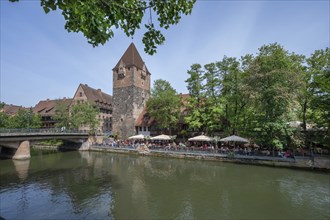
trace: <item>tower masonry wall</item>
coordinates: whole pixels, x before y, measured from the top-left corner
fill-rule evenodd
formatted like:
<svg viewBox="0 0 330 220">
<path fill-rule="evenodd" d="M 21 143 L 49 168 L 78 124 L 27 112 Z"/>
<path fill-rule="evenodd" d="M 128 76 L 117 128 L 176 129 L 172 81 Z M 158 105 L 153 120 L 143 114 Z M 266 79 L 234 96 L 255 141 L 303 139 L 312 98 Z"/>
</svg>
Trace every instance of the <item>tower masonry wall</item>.
<svg viewBox="0 0 330 220">
<path fill-rule="evenodd" d="M 125 73 L 126 73 L 125 77 L 121 78 L 118 75 L 118 70 L 114 70 L 113 75 L 113 82 L 115 82 L 113 85 L 114 90 L 115 88 L 119 88 L 126 87 L 133 85 L 142 89 L 148 90 L 149 92 L 150 88 L 150 74 L 148 73 L 143 74 L 143 71 L 133 66 L 128 69 L 129 68 L 125 68 Z"/>
<path fill-rule="evenodd" d="M 119 138 L 124 139 L 136 134 L 135 124 L 140 115 L 144 110 L 146 103 L 150 96 L 150 73 L 145 65 L 134 44 L 132 43 L 125 52 L 117 64 L 113 69 L 113 94 L 112 103 L 113 107 L 112 122 L 112 129 L 113 133 L 118 135 Z"/>
<path fill-rule="evenodd" d="M 149 97 L 149 91 L 133 86 L 127 86 L 129 87 L 113 88 L 113 112 L 112 119 L 113 117 L 112 126 L 113 133 L 118 135 L 120 138 L 125 139 L 130 136 L 135 135 L 136 131 L 135 130 L 135 123 L 137 119 L 143 110 L 146 102 Z"/>
</svg>

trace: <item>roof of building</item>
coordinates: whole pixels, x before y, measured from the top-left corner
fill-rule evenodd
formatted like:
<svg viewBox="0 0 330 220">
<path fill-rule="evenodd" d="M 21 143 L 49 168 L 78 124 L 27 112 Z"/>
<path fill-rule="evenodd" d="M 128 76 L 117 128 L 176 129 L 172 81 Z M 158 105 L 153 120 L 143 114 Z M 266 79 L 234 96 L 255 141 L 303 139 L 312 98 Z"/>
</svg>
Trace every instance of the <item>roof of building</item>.
<svg viewBox="0 0 330 220">
<path fill-rule="evenodd" d="M 116 65 L 113 69 L 113 70 L 117 70 L 119 68 L 121 60 L 123 63 L 124 61 L 125 66 L 128 67 L 134 66 L 142 70 L 144 65 L 146 69 L 146 71 L 149 75 L 150 73 L 146 66 L 137 49 L 134 44 L 135 43 L 131 43 L 125 52 Z"/>
<path fill-rule="evenodd" d="M 71 104 L 72 99 L 62 98 L 64 99 L 48 100 L 50 99 L 39 101 L 39 102 L 33 109 L 33 113 L 36 113 L 41 115 L 42 116 L 51 116 L 55 115 L 56 111 L 56 105 L 60 102 L 62 102 L 68 106 Z"/>
<path fill-rule="evenodd" d="M 97 105 L 102 104 L 111 106 L 112 104 L 112 96 L 101 91 L 103 90 L 99 89 L 95 89 L 90 87 L 86 84 L 80 84 L 88 100 L 94 102 L 92 103 Z"/>
<path fill-rule="evenodd" d="M 19 110 L 26 110 L 30 109 L 25 107 L 9 104 L 10 105 L 6 104 L 5 104 L 1 110 L 0 108 L 0 112 L 3 112 L 10 116 L 16 115 Z"/>
<path fill-rule="evenodd" d="M 155 121 L 153 117 L 150 117 L 147 111 L 147 108 L 145 107 L 139 116 L 136 121 L 135 126 L 140 127 L 150 127 Z"/>
</svg>

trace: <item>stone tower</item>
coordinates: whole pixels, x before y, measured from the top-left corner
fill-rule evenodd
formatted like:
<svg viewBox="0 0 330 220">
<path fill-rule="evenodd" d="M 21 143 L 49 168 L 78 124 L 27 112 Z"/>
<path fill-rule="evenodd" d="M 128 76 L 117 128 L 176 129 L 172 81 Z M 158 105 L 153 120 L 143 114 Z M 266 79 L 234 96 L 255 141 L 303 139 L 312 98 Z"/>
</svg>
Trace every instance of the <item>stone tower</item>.
<svg viewBox="0 0 330 220">
<path fill-rule="evenodd" d="M 123 139 L 136 134 L 135 123 L 137 119 L 143 110 L 150 95 L 150 73 L 133 43 L 131 43 L 121 58 L 113 69 L 113 100 L 112 129 L 113 134 L 117 134 L 119 138 Z"/>
</svg>

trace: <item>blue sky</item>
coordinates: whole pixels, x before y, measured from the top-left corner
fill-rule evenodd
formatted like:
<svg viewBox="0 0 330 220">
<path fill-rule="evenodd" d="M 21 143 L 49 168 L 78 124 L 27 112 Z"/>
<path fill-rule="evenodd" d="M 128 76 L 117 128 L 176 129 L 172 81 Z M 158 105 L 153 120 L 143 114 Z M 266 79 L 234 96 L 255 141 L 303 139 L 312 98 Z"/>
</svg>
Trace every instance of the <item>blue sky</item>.
<svg viewBox="0 0 330 220">
<path fill-rule="evenodd" d="M 112 95 L 112 70 L 130 43 L 134 42 L 152 75 L 152 82 L 157 79 L 167 80 L 180 93 L 187 93 L 185 81 L 188 77 L 187 71 L 194 62 L 202 65 L 222 59 L 224 55 L 238 58 L 246 54 L 256 54 L 262 45 L 277 42 L 289 51 L 308 56 L 318 49 L 324 49 L 329 46 L 329 14 L 330 8 L 329 1 L 280 1 L 210 1 L 198 0 L 191 15 L 183 17 L 180 23 L 163 32 L 166 38 L 165 44 L 159 47 L 157 53 L 151 57 L 144 53 L 141 41 L 144 29 L 137 31 L 134 39 L 128 38 L 119 30 L 115 30 L 115 37 L 102 46 L 93 48 L 80 33 L 68 33 L 64 28 L 64 20 L 59 12 L 51 12 L 46 15 L 40 5 L 40 1 L 21 1 L 17 3 L 12 3 L 5 0 L 1 0 L 0 6 L 1 26 L 1 62 L 0 101 L 10 104 L 21 105 L 28 107 L 36 105 L 39 100 L 73 97 L 79 83 L 83 83 Z"/>
</svg>

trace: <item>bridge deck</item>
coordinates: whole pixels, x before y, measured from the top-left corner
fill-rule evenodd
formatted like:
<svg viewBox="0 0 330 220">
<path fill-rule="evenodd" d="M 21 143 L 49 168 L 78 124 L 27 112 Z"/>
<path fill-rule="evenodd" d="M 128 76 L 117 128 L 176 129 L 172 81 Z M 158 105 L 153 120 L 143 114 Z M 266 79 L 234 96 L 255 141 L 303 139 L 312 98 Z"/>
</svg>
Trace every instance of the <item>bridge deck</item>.
<svg viewBox="0 0 330 220">
<path fill-rule="evenodd" d="M 89 137 L 89 134 L 85 132 L 69 131 L 62 131 L 59 129 L 50 129 L 52 130 L 38 129 L 39 130 L 33 129 L 18 130 L 12 129 L 14 130 L 0 130 L 0 142 L 11 141 L 32 140 L 37 140 L 58 139 L 79 139 L 83 138 L 84 139 Z"/>
</svg>

